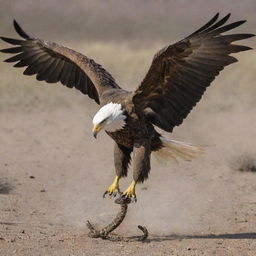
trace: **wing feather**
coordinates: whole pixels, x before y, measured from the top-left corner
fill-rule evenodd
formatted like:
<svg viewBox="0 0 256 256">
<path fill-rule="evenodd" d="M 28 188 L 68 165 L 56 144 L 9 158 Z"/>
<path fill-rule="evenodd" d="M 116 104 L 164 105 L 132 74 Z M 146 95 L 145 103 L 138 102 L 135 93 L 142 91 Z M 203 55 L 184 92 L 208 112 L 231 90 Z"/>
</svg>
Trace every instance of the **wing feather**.
<svg viewBox="0 0 256 256">
<path fill-rule="evenodd" d="M 1 52 L 6 53 L 19 53 L 23 51 L 22 47 L 14 47 L 10 48 L 2 49 Z"/>
<path fill-rule="evenodd" d="M 68 87 L 72 88 L 74 87 L 95 100 L 98 104 L 102 94 L 107 90 L 115 88 L 120 89 L 111 75 L 97 63 L 83 55 L 70 49 L 52 42 L 45 41 L 29 36 L 20 26 L 14 19 L 14 27 L 16 31 L 23 39 L 15 39 L 4 37 L 0 37 L 3 41 L 16 46 L 14 47 L 0 50 L 2 53 L 17 54 L 5 60 L 5 62 L 11 63 L 16 62 L 15 67 L 27 67 L 23 73 L 25 75 L 36 75 L 36 79 L 40 81 L 45 81 L 48 83 L 53 83 L 60 82 Z"/>
<path fill-rule="evenodd" d="M 137 108 L 144 112 L 147 119 L 164 130 L 170 132 L 172 131 L 174 127 L 180 125 L 201 98 L 207 88 L 224 67 L 237 61 L 237 59 L 229 54 L 250 50 L 250 47 L 232 44 L 230 43 L 240 40 L 246 39 L 255 36 L 252 34 L 239 34 L 223 35 L 221 34 L 244 24 L 244 20 L 225 25 L 231 15 L 229 14 L 218 21 L 219 14 L 216 14 L 212 19 L 199 29 L 184 39 L 175 44 L 162 48 L 154 57 L 151 66 L 146 76 L 134 94 L 133 100 Z"/>
<path fill-rule="evenodd" d="M 198 34 L 202 31 L 206 30 L 208 28 L 217 21 L 218 17 L 219 17 L 219 13 L 217 13 L 212 19 L 203 26 L 191 34 L 189 37 L 191 37 L 196 34 Z"/>
<path fill-rule="evenodd" d="M 231 13 L 229 13 L 220 20 L 208 28 L 204 30 L 204 33 L 207 32 L 211 31 L 221 26 L 226 23 L 226 22 L 230 17 Z"/>
</svg>

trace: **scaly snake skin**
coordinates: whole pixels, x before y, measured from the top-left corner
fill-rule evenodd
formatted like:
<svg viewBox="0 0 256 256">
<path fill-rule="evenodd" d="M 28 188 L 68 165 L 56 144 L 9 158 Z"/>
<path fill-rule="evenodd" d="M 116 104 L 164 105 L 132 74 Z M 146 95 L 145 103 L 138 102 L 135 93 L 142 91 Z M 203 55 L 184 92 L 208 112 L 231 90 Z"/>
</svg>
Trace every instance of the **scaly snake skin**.
<svg viewBox="0 0 256 256">
<path fill-rule="evenodd" d="M 113 234 L 109 234 L 116 229 L 123 221 L 127 213 L 128 205 L 131 201 L 129 198 L 125 198 L 121 197 L 117 199 L 116 198 L 115 203 L 120 204 L 120 210 L 112 222 L 105 227 L 100 230 L 95 229 L 93 225 L 88 221 L 87 222 L 87 226 L 90 231 L 88 234 L 89 237 L 94 238 L 100 238 L 109 240 L 114 241 L 127 241 L 125 242 L 134 241 L 144 241 L 146 240 L 148 236 L 148 232 L 146 228 L 147 227 L 141 226 L 139 224 L 138 228 L 143 232 L 143 235 L 135 237 L 124 237 L 117 235 Z"/>
</svg>

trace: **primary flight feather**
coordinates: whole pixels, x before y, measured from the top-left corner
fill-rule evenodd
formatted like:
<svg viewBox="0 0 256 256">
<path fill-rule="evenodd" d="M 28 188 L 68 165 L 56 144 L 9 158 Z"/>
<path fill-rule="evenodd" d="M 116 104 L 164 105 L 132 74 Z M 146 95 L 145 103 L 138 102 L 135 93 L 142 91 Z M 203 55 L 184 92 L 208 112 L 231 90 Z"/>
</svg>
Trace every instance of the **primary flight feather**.
<svg viewBox="0 0 256 256">
<path fill-rule="evenodd" d="M 133 93 L 120 88 L 112 76 L 101 66 L 91 59 L 75 51 L 52 42 L 42 40 L 28 35 L 14 20 L 14 27 L 16 31 L 23 39 L 16 39 L 0 37 L 4 41 L 15 46 L 0 51 L 16 55 L 5 60 L 5 62 L 17 62 L 13 67 L 26 67 L 24 75 L 36 75 L 37 80 L 52 83 L 60 82 L 67 87 L 76 88 L 100 104 L 100 108 L 93 119 L 93 134 L 95 138 L 103 128 L 115 142 L 114 153 L 114 160 L 116 176 L 113 182 L 104 194 L 114 195 L 119 192 L 122 197 L 127 197 L 136 200 L 135 188 L 137 183 L 147 179 L 150 169 L 150 156 L 153 151 L 160 158 L 190 160 L 203 152 L 201 147 L 165 138 L 155 130 L 154 125 L 168 132 L 172 131 L 174 127 L 180 125 L 203 95 L 206 89 L 224 67 L 237 61 L 237 59 L 229 54 L 252 49 L 250 47 L 233 44 L 233 42 L 253 37 L 253 34 L 234 34 L 224 35 L 222 34 L 241 25 L 246 21 L 239 21 L 226 25 L 230 13 L 218 21 L 219 14 L 216 14 L 212 19 L 199 29 L 179 42 L 165 47 L 154 56 L 150 69 L 137 89 Z M 133 180 L 128 188 L 122 193 L 119 187 L 119 178 L 126 176 L 133 152 Z"/>
</svg>

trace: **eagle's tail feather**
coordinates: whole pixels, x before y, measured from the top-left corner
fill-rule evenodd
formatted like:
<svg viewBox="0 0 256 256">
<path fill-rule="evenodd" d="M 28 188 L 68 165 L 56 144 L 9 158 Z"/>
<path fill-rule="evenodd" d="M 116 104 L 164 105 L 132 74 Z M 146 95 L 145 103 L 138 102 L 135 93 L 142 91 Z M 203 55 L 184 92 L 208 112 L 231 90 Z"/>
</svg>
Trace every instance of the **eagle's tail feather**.
<svg viewBox="0 0 256 256">
<path fill-rule="evenodd" d="M 174 140 L 164 137 L 160 137 L 163 147 L 159 150 L 154 152 L 154 155 L 159 162 L 164 163 L 168 162 L 169 161 L 173 161 L 178 162 L 179 159 L 190 161 L 193 159 L 203 155 L 205 153 L 205 149 L 204 147 L 191 144 L 178 141 Z"/>
</svg>

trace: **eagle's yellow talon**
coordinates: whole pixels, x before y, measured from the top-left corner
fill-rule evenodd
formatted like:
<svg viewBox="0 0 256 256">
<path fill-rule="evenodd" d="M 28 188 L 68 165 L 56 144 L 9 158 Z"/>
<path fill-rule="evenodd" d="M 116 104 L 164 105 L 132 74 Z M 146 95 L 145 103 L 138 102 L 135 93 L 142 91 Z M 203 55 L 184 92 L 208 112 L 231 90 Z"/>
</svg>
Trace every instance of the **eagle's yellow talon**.
<svg viewBox="0 0 256 256">
<path fill-rule="evenodd" d="M 105 192 L 103 195 L 103 199 L 107 193 L 110 196 L 114 196 L 114 198 L 117 194 L 121 194 L 119 187 L 119 181 L 120 177 L 116 176 L 113 182 Z"/>
<path fill-rule="evenodd" d="M 123 192 L 122 196 L 128 198 L 129 198 L 134 201 L 136 202 L 137 200 L 135 191 L 136 183 L 137 182 L 133 181 L 132 182 L 128 188 Z"/>
</svg>

